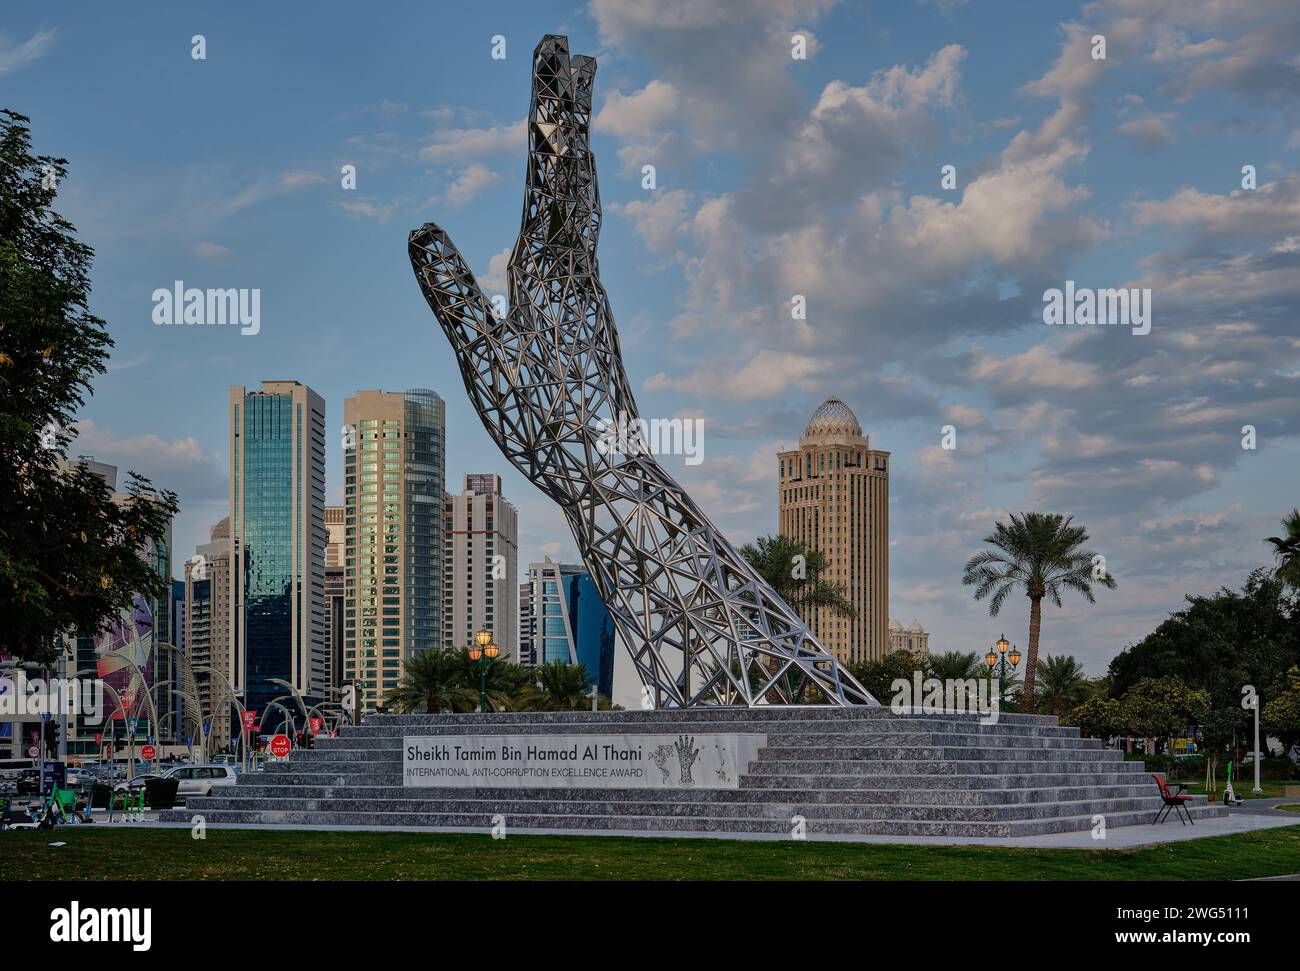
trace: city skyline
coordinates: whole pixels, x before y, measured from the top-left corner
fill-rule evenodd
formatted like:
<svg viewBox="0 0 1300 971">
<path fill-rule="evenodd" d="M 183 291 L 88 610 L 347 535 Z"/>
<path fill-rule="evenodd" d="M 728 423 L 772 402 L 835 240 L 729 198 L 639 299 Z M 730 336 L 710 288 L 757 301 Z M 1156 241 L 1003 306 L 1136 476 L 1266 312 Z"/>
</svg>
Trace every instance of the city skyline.
<svg viewBox="0 0 1300 971">
<path fill-rule="evenodd" d="M 6 27 L 5 87 L 32 120 L 36 148 L 71 159 L 56 204 L 97 251 L 93 302 L 119 343 L 70 450 L 136 469 L 182 494 L 175 548 L 190 551 L 223 514 L 229 470 L 213 395 L 284 360 L 327 400 L 327 502 L 341 502 L 342 463 L 334 441 L 343 397 L 364 386 L 432 387 L 448 401 L 448 476 L 495 470 L 518 505 L 525 557 L 577 558 L 560 516 L 495 451 L 466 402 L 453 364 L 410 282 L 402 254 L 404 229 L 435 213 L 455 234 L 486 288 L 498 289 L 502 248 L 517 214 L 526 56 L 536 37 L 563 21 L 577 46 L 600 54 L 603 89 L 592 127 L 608 214 L 602 246 L 631 378 L 647 415 L 703 417 L 708 445 L 698 468 L 669 456 L 672 472 L 734 541 L 775 531 L 776 505 L 765 486 L 778 447 L 792 447 L 804 418 L 827 393 L 841 394 L 894 457 L 891 612 L 921 619 L 943 649 L 979 651 L 1024 618 L 1014 603 L 994 622 L 960 584 L 960 565 L 1000 516 L 1029 507 L 1077 515 L 1121 582 L 1102 604 L 1054 608 L 1044 650 L 1077 655 L 1093 675 L 1193 594 L 1236 585 L 1270 558 L 1263 541 L 1290 506 L 1281 489 L 1297 462 L 1296 345 L 1284 322 L 1294 319 L 1295 123 L 1263 80 L 1286 60 L 1252 11 L 1192 13 L 1187 32 L 1221 34 L 1248 54 L 1233 66 L 1161 28 L 1163 4 L 1131 21 L 1117 2 L 1044 4 L 1004 25 L 959 4 L 860 13 L 842 6 L 798 10 L 814 43 L 806 63 L 771 57 L 762 4 L 714 22 L 655 23 L 609 7 L 541 6 L 510 21 L 506 60 L 491 61 L 489 39 L 503 28 L 488 11 L 461 12 L 445 22 L 448 55 L 431 66 L 419 102 L 397 65 L 419 49 L 378 53 L 373 40 L 324 22 L 307 46 L 288 27 L 243 10 L 207 27 L 161 4 L 130 30 L 101 9 L 52 28 L 35 12 L 15 11 Z M 1042 326 L 1040 293 L 1073 280 L 1088 286 L 1154 286 L 1151 333 Z M 188 286 L 262 288 L 260 331 L 154 325 L 149 294 L 180 279 Z M 76 100 L 56 79 L 71 60 L 104 79 Z M 1107 63 L 1079 54 L 1094 30 L 1111 37 Z M 216 113 L 200 128 L 185 113 L 186 99 L 205 98 Z M 310 260 L 292 251 L 302 236 L 336 243 Z M 280 89 L 280 71 L 316 82 L 316 95 Z M 194 69 L 170 86 L 152 84 L 159 64 Z M 189 61 L 189 38 L 208 29 L 208 59 Z M 359 188 L 350 196 L 338 184 L 341 165 L 356 164 Z M 640 166 L 657 164 L 658 188 L 642 190 Z M 749 79 L 748 86 L 711 83 L 718 69 Z M 1258 449 L 1241 448 L 1243 425 L 1258 429 Z M 806 297 L 806 318 L 790 316 L 794 294 Z M 1242 188 L 1244 164 L 1257 171 L 1257 188 Z M 213 129 L 246 135 L 209 145 Z M 946 164 L 955 166 L 956 188 L 940 185 Z M 956 448 L 942 448 L 943 427 L 954 428 Z M 253 46 L 260 66 L 241 74 Z"/>
</svg>

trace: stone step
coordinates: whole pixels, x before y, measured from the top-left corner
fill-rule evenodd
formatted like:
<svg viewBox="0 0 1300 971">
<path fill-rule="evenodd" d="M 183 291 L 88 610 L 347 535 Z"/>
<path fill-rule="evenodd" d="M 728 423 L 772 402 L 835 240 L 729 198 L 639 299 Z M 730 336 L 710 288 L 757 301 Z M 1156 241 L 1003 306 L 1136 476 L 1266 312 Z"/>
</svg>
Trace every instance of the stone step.
<svg viewBox="0 0 1300 971">
<path fill-rule="evenodd" d="M 737 720 L 654 722 L 557 722 L 538 724 L 523 721 L 427 723 L 410 723 L 396 720 L 410 716 L 383 716 L 383 721 L 368 721 L 360 726 L 343 726 L 339 738 L 394 738 L 422 734 L 610 734 L 751 733 L 764 734 L 773 732 L 815 734 L 834 732 L 871 735 L 896 732 L 935 731 L 997 735 L 1030 735 L 1079 739 L 1078 728 L 1041 723 L 1009 722 L 1003 714 L 997 723 L 982 726 L 977 718 L 899 716 L 893 719 L 862 719 L 858 721 L 797 719 L 762 719 L 746 722 Z M 326 737 L 317 739 L 318 744 L 337 740 Z"/>
<path fill-rule="evenodd" d="M 516 815 L 540 814 L 554 816 L 645 816 L 691 818 L 768 818 L 789 819 L 795 815 L 824 820 L 871 820 L 880 819 L 984 822 L 1147 811 L 1154 816 L 1161 804 L 1158 796 L 1079 800 L 999 805 L 958 805 L 789 802 L 700 802 L 670 799 L 626 801 L 612 797 L 602 801 L 528 799 L 375 799 L 337 798 L 304 800 L 296 807 L 304 811 L 349 814 L 386 813 L 468 813 Z M 189 811 L 202 814 L 209 810 L 232 811 L 274 811 L 284 808 L 283 800 L 272 797 L 223 797 L 215 798 L 195 797 Z"/>
<path fill-rule="evenodd" d="M 909 761 L 881 759 L 860 760 L 808 759 L 762 759 L 752 762 L 746 774 L 753 776 L 780 775 L 874 775 L 879 773 L 956 775 L 971 774 L 1024 774 L 1073 772 L 1080 773 L 1092 771 L 1102 765 L 1105 771 L 1142 774 L 1141 764 L 1114 760 L 1082 759 L 1055 759 L 1047 761 L 975 759 L 930 759 Z M 1136 769 L 1125 769 L 1125 765 L 1133 765 Z M 337 766 L 349 763 L 329 763 Z"/>
<path fill-rule="evenodd" d="M 912 836 L 1009 837 L 1089 830 L 1096 825 L 1092 814 L 991 822 L 879 819 L 838 820 L 806 818 L 806 831 L 813 834 Z M 552 815 L 529 813 L 505 817 L 507 827 L 515 829 L 553 829 L 599 831 L 790 834 L 790 820 L 761 817 L 698 817 L 587 815 Z M 496 813 L 412 813 L 390 812 L 353 813 L 295 810 L 231 810 L 210 808 L 203 814 L 208 824 L 275 824 L 291 826 L 319 825 L 372 827 L 465 828 L 482 830 L 486 835 L 495 824 Z M 1107 828 L 1152 823 L 1155 812 L 1141 811 L 1118 812 L 1106 817 Z M 1227 814 L 1221 806 L 1194 806 L 1190 811 L 1193 819 Z M 190 823 L 192 812 L 184 809 L 163 811 L 161 821 Z"/>
<path fill-rule="evenodd" d="M 879 719 L 887 721 L 901 718 L 925 720 L 943 720 L 978 723 L 982 716 L 977 713 L 908 711 L 898 714 L 886 707 L 770 706 L 751 708 L 710 708 L 582 712 L 505 712 L 450 714 L 366 715 L 362 726 L 380 725 L 461 727 L 471 726 L 496 732 L 502 732 L 505 725 L 520 724 L 544 726 L 546 730 L 555 731 L 558 725 L 597 725 L 620 724 L 624 727 L 661 722 L 743 722 L 766 723 L 790 721 L 848 722 L 859 723 Z M 999 723 L 1059 727 L 1058 719 L 1053 716 L 1000 711 Z"/>
<path fill-rule="evenodd" d="M 1155 786 L 1149 775 L 1142 773 L 1092 770 L 1060 773 L 946 774 L 920 773 L 898 774 L 883 770 L 875 775 L 798 774 L 743 775 L 739 781 L 740 789 L 915 789 L 927 788 L 960 791 L 983 789 L 1033 789 L 1057 786 L 1117 785 Z M 402 772 L 393 769 L 383 772 L 314 772 L 286 766 L 280 771 L 247 774 L 241 777 L 239 785 L 283 787 L 286 791 L 296 787 L 343 787 L 370 786 L 404 789 Z"/>
<path fill-rule="evenodd" d="M 758 760 L 764 763 L 790 761 L 924 761 L 934 760 L 955 761 L 977 761 L 1019 759 L 1046 762 L 1072 762 L 1093 761 L 1110 763 L 1123 761 L 1122 753 L 1115 750 L 1078 748 L 1066 749 L 1044 748 L 1020 748 L 993 745 L 960 747 L 939 745 L 902 747 L 894 746 L 859 746 L 761 747 L 758 752 Z"/>
<path fill-rule="evenodd" d="M 1014 752 L 972 750 L 937 750 L 927 753 L 919 751 L 898 758 L 895 751 L 846 750 L 763 750 L 742 774 L 799 774 L 858 775 L 892 772 L 900 774 L 980 774 L 1057 772 L 1079 772 L 1099 770 L 1140 774 L 1145 770 L 1140 762 L 1125 761 L 1115 750 L 1081 750 L 1075 753 L 1056 750 L 1025 750 Z M 305 751 L 287 761 L 267 764 L 264 775 L 273 775 L 294 771 L 352 774 L 363 776 L 400 772 L 401 762 L 393 753 L 366 758 L 354 753 L 321 753 Z"/>
<path fill-rule="evenodd" d="M 1068 750 L 1101 748 L 1100 740 L 1091 738 L 1083 739 L 1073 736 L 1056 736 L 1003 734 L 990 736 L 974 733 L 917 731 L 858 733 L 830 732 L 821 734 L 801 732 L 788 734 L 783 731 L 763 733 L 768 745 L 776 747 L 851 746 L 893 747 L 918 745 L 964 747 L 1051 748 Z M 336 738 L 321 738 L 316 741 L 315 749 L 297 749 L 293 755 L 314 752 L 401 753 L 405 736 L 355 736 L 350 733 Z"/>
<path fill-rule="evenodd" d="M 1005 745 L 878 744 L 774 746 L 770 744 L 759 749 L 759 758 L 764 761 L 807 760 L 847 760 L 890 761 L 1030 759 L 1036 761 L 1092 761 L 1113 762 L 1124 761 L 1121 751 L 1095 747 L 1036 747 Z M 290 755 L 289 764 L 349 763 L 400 764 L 402 760 L 402 747 L 354 748 L 335 747 L 297 750 Z M 286 763 L 272 763 L 279 767 Z"/>
<path fill-rule="evenodd" d="M 904 775 L 885 772 L 875 775 L 797 774 L 749 774 L 740 778 L 740 788 L 785 789 L 860 789 L 887 788 L 891 789 L 944 788 L 960 791 L 987 789 L 1031 789 L 1064 786 L 1125 785 L 1156 786 L 1149 776 L 1127 772 L 1093 772 L 1064 773 L 940 774 L 921 773 Z M 401 785 L 401 776 L 389 776 L 397 785 Z"/>
<path fill-rule="evenodd" d="M 1081 800 L 1090 798 L 1121 799 L 1151 797 L 1156 791 L 1154 785 L 1053 786 L 1044 788 L 968 789 L 935 788 L 791 789 L 673 790 L 673 801 L 703 804 L 734 802 L 785 802 L 944 805 L 1000 805 Z M 608 801 L 609 790 L 570 788 L 452 788 L 424 789 L 393 786 L 337 786 L 315 785 L 284 786 L 242 785 L 215 788 L 210 798 L 222 806 L 227 798 L 273 798 L 281 800 L 319 800 L 340 798 L 378 800 L 414 800 L 426 802 L 471 799 L 498 800 L 543 799 L 588 803 Z M 619 801 L 664 801 L 665 791 L 654 789 L 616 790 Z"/>
</svg>

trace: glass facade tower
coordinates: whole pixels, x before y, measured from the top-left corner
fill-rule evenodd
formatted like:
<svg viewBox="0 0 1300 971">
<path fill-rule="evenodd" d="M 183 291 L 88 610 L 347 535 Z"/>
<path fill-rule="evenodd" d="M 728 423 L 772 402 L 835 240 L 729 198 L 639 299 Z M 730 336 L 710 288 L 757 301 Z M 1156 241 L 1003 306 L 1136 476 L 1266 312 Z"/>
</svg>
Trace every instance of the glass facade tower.
<svg viewBox="0 0 1300 971">
<path fill-rule="evenodd" d="M 344 402 L 344 466 L 343 683 L 358 683 L 363 710 L 374 710 L 402 679 L 405 661 L 419 652 L 437 649 L 442 642 L 443 497 L 444 479 L 445 413 L 443 400 L 433 391 L 420 389 L 404 392 L 362 391 Z"/>
<path fill-rule="evenodd" d="M 614 621 L 598 592 L 593 579 L 584 567 L 557 563 L 549 560 L 529 565 L 530 605 L 525 621 L 533 627 L 524 636 L 531 641 L 533 664 L 556 662 L 584 665 L 590 683 L 596 683 L 600 694 L 608 697 L 612 694 L 615 641 Z"/>
<path fill-rule="evenodd" d="M 248 708 L 256 709 L 260 720 L 269 702 L 288 692 L 270 679 L 288 681 L 305 699 L 324 700 L 328 673 L 324 593 L 324 402 L 313 390 L 295 381 L 266 381 L 258 392 L 235 386 L 230 393 L 231 449 L 231 507 L 230 518 L 232 569 L 229 680 Z"/>
</svg>

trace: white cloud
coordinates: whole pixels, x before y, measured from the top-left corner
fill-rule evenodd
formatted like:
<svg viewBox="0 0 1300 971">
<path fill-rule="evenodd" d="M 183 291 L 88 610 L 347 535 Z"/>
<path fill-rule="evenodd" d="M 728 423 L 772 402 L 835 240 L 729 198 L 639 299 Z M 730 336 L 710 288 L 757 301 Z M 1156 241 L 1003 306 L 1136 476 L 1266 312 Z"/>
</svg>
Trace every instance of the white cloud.
<svg viewBox="0 0 1300 971">
<path fill-rule="evenodd" d="M 449 186 L 445 197 L 448 203 L 454 206 L 464 205 L 486 188 L 500 179 L 499 175 L 481 163 L 475 162 L 467 167 Z"/>
<path fill-rule="evenodd" d="M 16 72 L 29 65 L 48 53 L 52 46 L 56 34 L 55 30 L 39 30 L 32 37 L 20 43 L 14 43 L 5 36 L 0 35 L 0 76 Z"/>
<path fill-rule="evenodd" d="M 484 158 L 507 152 L 514 152 L 523 155 L 527 149 L 526 134 L 526 121 L 522 119 L 514 123 L 484 128 L 444 128 L 434 132 L 433 141 L 420 149 L 419 158 L 426 161 L 450 162 Z"/>
<path fill-rule="evenodd" d="M 223 260 L 229 258 L 231 251 L 226 247 L 215 243 L 204 241 L 200 241 L 195 243 L 192 247 L 192 252 L 201 258 L 209 260 Z"/>
</svg>

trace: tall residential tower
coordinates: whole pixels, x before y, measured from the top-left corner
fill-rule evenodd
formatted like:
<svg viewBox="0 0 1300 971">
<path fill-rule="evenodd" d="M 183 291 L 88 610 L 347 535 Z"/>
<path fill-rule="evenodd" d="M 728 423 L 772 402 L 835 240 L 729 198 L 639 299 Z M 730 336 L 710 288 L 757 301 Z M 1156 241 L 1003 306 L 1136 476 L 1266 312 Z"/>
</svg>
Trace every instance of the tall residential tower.
<svg viewBox="0 0 1300 971">
<path fill-rule="evenodd" d="M 231 590 L 229 675 L 234 689 L 260 717 L 269 703 L 289 690 L 270 679 L 286 681 L 305 697 L 324 700 L 329 668 L 325 631 L 324 562 L 325 404 L 320 396 L 298 381 L 264 381 L 258 391 L 235 386 L 229 391 Z"/>
<path fill-rule="evenodd" d="M 803 618 L 827 649 L 844 662 L 858 662 L 881 658 L 889 651 L 888 608 L 888 570 L 889 452 L 872 449 L 852 410 L 839 397 L 831 397 L 818 407 L 807 426 L 796 450 L 779 452 L 779 532 L 823 554 L 827 562 L 824 578 L 843 586 L 857 615 L 848 619 L 826 608 L 811 608 Z"/>
<path fill-rule="evenodd" d="M 442 643 L 442 587 L 445 414 L 443 399 L 430 390 L 400 392 L 362 391 L 344 402 L 344 506 L 345 540 L 343 656 L 342 682 L 359 681 L 362 711 L 374 710 L 401 680 L 406 660 L 420 652 L 437 649 Z"/>
<path fill-rule="evenodd" d="M 479 630 L 491 630 L 504 658 L 518 661 L 517 624 L 517 517 L 515 507 L 501 496 L 501 478 L 494 474 L 466 474 L 463 494 L 444 497 L 444 615 L 443 644 L 450 648 L 466 647 Z"/>
</svg>

